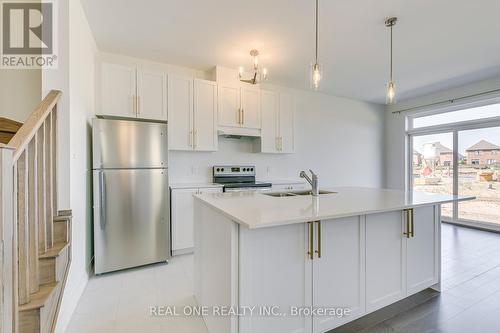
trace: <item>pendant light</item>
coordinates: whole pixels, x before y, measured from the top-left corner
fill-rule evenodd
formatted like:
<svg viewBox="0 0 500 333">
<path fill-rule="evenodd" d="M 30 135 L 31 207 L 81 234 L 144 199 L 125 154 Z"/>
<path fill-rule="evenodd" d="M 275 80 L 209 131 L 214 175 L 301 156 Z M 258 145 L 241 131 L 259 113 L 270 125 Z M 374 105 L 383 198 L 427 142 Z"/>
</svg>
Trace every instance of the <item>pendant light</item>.
<svg viewBox="0 0 500 333">
<path fill-rule="evenodd" d="M 386 91 L 386 104 L 394 104 L 396 101 L 395 94 L 396 96 L 395 85 L 393 79 L 393 27 L 396 23 L 397 21 L 397 17 L 393 17 L 386 19 L 385 26 L 390 28 L 390 75 L 389 80 L 387 84 Z"/>
<path fill-rule="evenodd" d="M 319 14 L 318 9 L 318 1 L 320 0 L 316 0 L 315 15 L 315 60 L 314 62 L 311 66 L 311 88 L 315 90 L 319 89 L 320 82 L 322 78 L 322 67 L 318 62 L 318 18 Z"/>
</svg>

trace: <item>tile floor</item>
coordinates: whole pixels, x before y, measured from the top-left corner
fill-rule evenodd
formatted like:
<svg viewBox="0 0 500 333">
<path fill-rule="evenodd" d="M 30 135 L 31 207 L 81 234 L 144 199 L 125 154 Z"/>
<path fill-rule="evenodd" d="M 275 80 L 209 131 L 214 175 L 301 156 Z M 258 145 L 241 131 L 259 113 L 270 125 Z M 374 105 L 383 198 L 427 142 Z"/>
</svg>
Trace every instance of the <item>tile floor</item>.
<svg viewBox="0 0 500 333">
<path fill-rule="evenodd" d="M 496 333 L 500 332 L 500 234 L 486 232 L 443 224 L 442 245 L 442 278 L 443 292 L 439 293 L 428 290 L 357 320 L 330 332 L 332 333 L 349 332 L 391 332 L 412 333 L 433 332 L 454 333 L 467 332 Z M 192 296 L 193 274 L 193 255 L 186 255 L 173 258 L 169 264 L 160 264 L 91 278 L 72 318 L 66 333 L 133 332 L 149 333 L 162 332 L 189 333 L 207 333 L 206 329 L 200 317 L 152 317 L 149 313 L 149 305 L 190 305 L 195 303 Z"/>
<path fill-rule="evenodd" d="M 66 332 L 67 333 L 109 333 L 116 332 L 125 333 L 129 332 L 151 333 L 164 332 L 187 333 L 207 333 L 203 320 L 198 317 L 154 317 L 149 314 L 150 306 L 159 305 L 170 305 L 180 307 L 187 305 L 194 305 L 193 291 L 193 255 L 184 255 L 173 258 L 169 264 L 158 264 L 141 268 L 108 274 L 91 278 L 80 300 Z"/>
</svg>

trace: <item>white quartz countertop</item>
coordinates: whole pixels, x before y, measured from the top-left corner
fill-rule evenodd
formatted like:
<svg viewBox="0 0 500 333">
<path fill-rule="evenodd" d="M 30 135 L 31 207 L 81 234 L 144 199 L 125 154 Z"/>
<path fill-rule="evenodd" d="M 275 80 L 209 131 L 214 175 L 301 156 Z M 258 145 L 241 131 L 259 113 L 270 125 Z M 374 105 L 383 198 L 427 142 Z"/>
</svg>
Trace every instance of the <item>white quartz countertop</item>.
<svg viewBox="0 0 500 333">
<path fill-rule="evenodd" d="M 407 192 L 395 190 L 365 188 L 355 187 L 340 187 L 338 188 L 325 188 L 325 190 L 338 192 L 333 194 L 325 194 L 318 197 L 312 197 L 311 195 L 284 197 L 274 197 L 258 192 L 211 193 L 196 195 L 194 197 L 238 223 L 250 229 L 275 226 L 360 215 L 399 210 L 435 204 L 442 204 L 457 201 L 471 200 L 475 197 L 436 194 L 417 192 Z"/>
</svg>

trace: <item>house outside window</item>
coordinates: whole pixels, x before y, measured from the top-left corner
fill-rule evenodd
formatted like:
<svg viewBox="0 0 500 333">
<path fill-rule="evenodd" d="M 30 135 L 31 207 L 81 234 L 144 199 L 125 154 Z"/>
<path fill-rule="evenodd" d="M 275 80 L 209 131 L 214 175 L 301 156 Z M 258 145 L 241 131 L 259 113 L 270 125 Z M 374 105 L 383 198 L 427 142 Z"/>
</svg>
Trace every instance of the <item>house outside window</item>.
<svg viewBox="0 0 500 333">
<path fill-rule="evenodd" d="M 472 160 L 471 163 L 473 165 L 479 165 L 479 163 L 480 165 L 479 160 L 475 159 L 477 160 Z"/>
</svg>

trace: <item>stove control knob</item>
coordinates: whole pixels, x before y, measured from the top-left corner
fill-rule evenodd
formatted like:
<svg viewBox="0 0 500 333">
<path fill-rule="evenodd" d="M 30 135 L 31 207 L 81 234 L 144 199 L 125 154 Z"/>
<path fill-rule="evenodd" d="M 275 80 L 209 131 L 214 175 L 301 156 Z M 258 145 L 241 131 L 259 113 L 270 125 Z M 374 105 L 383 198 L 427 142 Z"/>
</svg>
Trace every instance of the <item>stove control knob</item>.
<svg viewBox="0 0 500 333">
<path fill-rule="evenodd" d="M 243 172 L 247 171 L 247 169 L 245 168 L 243 168 Z"/>
<path fill-rule="evenodd" d="M 217 168 L 216 171 L 219 172 L 220 170 L 220 168 Z"/>
<path fill-rule="evenodd" d="M 221 168 L 221 171 L 224 172 L 224 168 Z"/>
<path fill-rule="evenodd" d="M 251 168 L 250 171 L 253 171 L 255 169 Z"/>
</svg>

